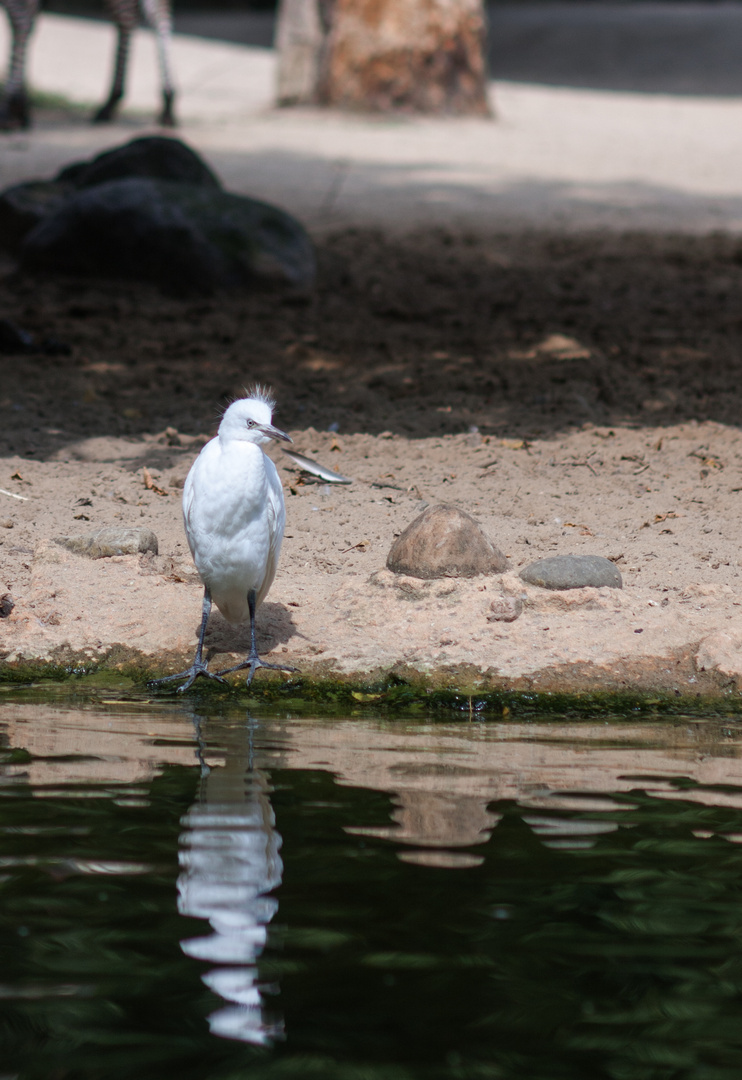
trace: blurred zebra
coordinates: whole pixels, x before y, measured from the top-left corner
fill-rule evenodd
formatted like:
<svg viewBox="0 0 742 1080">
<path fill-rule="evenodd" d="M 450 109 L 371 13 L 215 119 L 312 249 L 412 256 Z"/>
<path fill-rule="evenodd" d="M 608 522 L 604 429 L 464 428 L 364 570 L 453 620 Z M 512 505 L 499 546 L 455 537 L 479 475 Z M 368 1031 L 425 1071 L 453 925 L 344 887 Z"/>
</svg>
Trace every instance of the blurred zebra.
<svg viewBox="0 0 742 1080">
<path fill-rule="evenodd" d="M 161 76 L 163 107 L 158 122 L 169 127 L 175 124 L 173 108 L 174 92 L 171 74 L 170 50 L 172 26 L 170 0 L 105 0 L 105 4 L 118 31 L 118 40 L 113 80 L 108 98 L 92 118 L 95 123 L 111 121 L 124 94 L 126 72 L 131 34 L 138 24 L 140 5 L 145 21 L 155 31 Z M 27 46 L 40 6 L 40 0 L 0 0 L 0 5 L 6 8 L 11 28 L 11 50 L 6 83 L 0 105 L 0 129 L 9 130 L 28 127 L 30 123 L 30 112 L 25 82 Z"/>
</svg>

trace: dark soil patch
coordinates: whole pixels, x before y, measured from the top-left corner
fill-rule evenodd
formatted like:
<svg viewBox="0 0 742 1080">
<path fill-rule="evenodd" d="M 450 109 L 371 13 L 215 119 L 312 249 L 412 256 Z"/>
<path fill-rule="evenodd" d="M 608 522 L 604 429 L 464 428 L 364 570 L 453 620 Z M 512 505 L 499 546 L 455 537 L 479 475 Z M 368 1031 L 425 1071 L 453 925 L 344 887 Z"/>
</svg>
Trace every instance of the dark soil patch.
<svg viewBox="0 0 742 1080">
<path fill-rule="evenodd" d="M 474 425 L 490 435 L 544 436 L 584 424 L 668 424 L 691 419 L 738 423 L 742 406 L 742 243 L 730 237 L 619 235 L 552 237 L 541 235 L 477 237 L 438 231 L 398 238 L 353 229 L 320 240 L 318 287 L 308 299 L 266 292 L 189 301 L 166 298 L 146 286 L 108 282 L 33 280 L 11 275 L 0 282 L 0 313 L 39 338 L 53 337 L 71 345 L 71 355 L 4 357 L 0 402 L 3 412 L 0 451 L 41 458 L 73 440 L 92 435 L 135 435 L 171 427 L 190 433 L 214 431 L 221 407 L 253 381 L 270 383 L 279 401 L 275 422 L 288 429 L 338 425 L 342 432 L 391 430 L 413 437 L 462 432 Z"/>
</svg>

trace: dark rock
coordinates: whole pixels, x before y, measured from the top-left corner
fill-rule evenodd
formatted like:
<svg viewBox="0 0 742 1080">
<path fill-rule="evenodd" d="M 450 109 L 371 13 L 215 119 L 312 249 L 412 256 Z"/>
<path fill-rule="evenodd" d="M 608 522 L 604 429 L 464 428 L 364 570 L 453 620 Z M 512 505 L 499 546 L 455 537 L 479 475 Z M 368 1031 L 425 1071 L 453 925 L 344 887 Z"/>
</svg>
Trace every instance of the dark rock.
<svg viewBox="0 0 742 1080">
<path fill-rule="evenodd" d="M 72 352 L 70 345 L 53 337 L 45 337 L 38 343 L 30 333 L 8 319 L 0 318 L 0 354 L 9 355 L 17 355 L 39 353 L 51 356 L 69 356 Z"/>
<path fill-rule="evenodd" d="M 520 577 L 528 583 L 549 589 L 565 590 L 586 587 L 601 587 L 622 588 L 622 577 L 615 565 L 607 558 L 592 555 L 584 556 L 566 555 L 539 560 L 524 568 L 520 573 Z"/>
<path fill-rule="evenodd" d="M 513 622 L 522 614 L 523 608 L 523 602 L 519 597 L 505 596 L 500 596 L 491 602 L 490 609 L 490 614 L 487 615 L 487 621 L 492 622 L 496 621 L 501 622 Z"/>
<path fill-rule="evenodd" d="M 15 607 L 15 603 L 10 593 L 4 593 L 0 598 L 0 618 L 7 618 L 11 613 Z"/>
<path fill-rule="evenodd" d="M 56 177 L 56 182 L 80 188 L 90 187 L 113 180 L 137 177 L 172 181 L 215 189 L 221 189 L 220 181 L 200 156 L 180 140 L 161 136 L 147 136 L 135 139 L 123 145 L 104 152 L 88 162 L 78 162 L 66 167 Z"/>
<path fill-rule="evenodd" d="M 74 189 L 72 185 L 53 181 L 34 181 L 11 186 L 0 194 L 0 247 L 14 255 L 18 253 L 23 239 L 34 227 L 61 207 Z"/>
<path fill-rule="evenodd" d="M 393 544 L 387 559 L 387 568 L 394 572 L 424 579 L 443 577 L 471 577 L 483 574 L 501 573 L 508 568 L 507 559 L 489 540 L 477 522 L 468 514 L 451 505 L 436 505 L 428 508 L 409 525 Z"/>
<path fill-rule="evenodd" d="M 95 559 L 120 555 L 150 552 L 158 555 L 158 539 L 152 531 L 146 528 L 121 526 L 102 528 L 90 534 L 57 538 L 57 543 L 74 552 Z"/>
<path fill-rule="evenodd" d="M 34 340 L 32 335 L 18 326 L 10 320 L 2 318 L 0 322 L 0 353 L 7 355 L 15 355 L 26 354 L 34 351 Z"/>
<path fill-rule="evenodd" d="M 40 342 L 39 349 L 44 355 L 51 356 L 70 356 L 72 353 L 72 348 L 68 343 L 60 340 L 52 336 L 47 336 Z"/>
<path fill-rule="evenodd" d="M 60 273 L 148 280 L 173 293 L 208 293 L 217 289 L 249 286 L 257 281 L 306 289 L 314 280 L 315 260 L 312 245 L 303 227 L 287 213 L 262 202 L 224 192 L 213 172 L 195 152 L 177 139 L 155 136 L 138 139 L 62 170 L 54 181 L 16 185 L 0 194 L 0 247 L 20 257 L 22 268 Z"/>
<path fill-rule="evenodd" d="M 60 273 L 150 280 L 171 293 L 208 293 L 220 288 L 233 288 L 260 281 L 305 288 L 313 282 L 315 267 L 314 249 L 304 228 L 288 214 L 265 203 L 202 186 L 149 179 L 113 180 L 75 192 L 58 210 L 36 226 L 26 237 L 21 248 L 21 266 L 26 269 Z"/>
<path fill-rule="evenodd" d="M 0 247 L 14 254 L 18 253 L 23 239 L 34 227 L 60 209 L 75 191 L 112 180 L 130 178 L 147 178 L 191 184 L 214 190 L 222 189 L 218 179 L 203 159 L 185 144 L 177 139 L 157 136 L 139 138 L 101 154 L 90 161 L 77 162 L 65 167 L 53 181 L 33 181 L 12 186 L 0 194 Z"/>
</svg>

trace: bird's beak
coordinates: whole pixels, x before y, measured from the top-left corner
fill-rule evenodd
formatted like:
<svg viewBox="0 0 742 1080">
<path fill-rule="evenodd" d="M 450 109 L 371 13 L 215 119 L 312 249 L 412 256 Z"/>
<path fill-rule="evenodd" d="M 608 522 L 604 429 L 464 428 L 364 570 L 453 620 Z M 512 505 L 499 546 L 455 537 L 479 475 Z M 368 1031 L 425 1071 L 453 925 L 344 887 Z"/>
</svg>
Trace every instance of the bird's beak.
<svg viewBox="0 0 742 1080">
<path fill-rule="evenodd" d="M 261 433 L 270 438 L 279 441 L 284 441 L 290 443 L 294 442 L 293 441 L 290 436 L 281 430 L 270 424 L 261 424 L 256 426 Z"/>
</svg>

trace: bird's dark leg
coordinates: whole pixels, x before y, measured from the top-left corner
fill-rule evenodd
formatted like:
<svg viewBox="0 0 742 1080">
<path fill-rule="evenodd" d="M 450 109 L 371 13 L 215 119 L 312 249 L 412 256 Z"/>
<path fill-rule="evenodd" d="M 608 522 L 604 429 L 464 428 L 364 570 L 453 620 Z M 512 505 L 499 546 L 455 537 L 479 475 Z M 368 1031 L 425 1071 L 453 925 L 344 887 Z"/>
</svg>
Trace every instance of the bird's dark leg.
<svg viewBox="0 0 742 1080">
<path fill-rule="evenodd" d="M 250 685 L 257 668 L 263 668 L 293 672 L 298 669 L 282 664 L 273 664 L 262 661 L 258 656 L 256 640 L 255 615 L 256 609 L 256 590 L 250 589 L 247 595 L 250 618 L 251 646 L 248 658 L 234 667 L 218 672 L 222 675 L 247 668 L 249 668 L 246 686 Z"/>
<path fill-rule="evenodd" d="M 210 590 L 205 587 L 202 609 L 202 617 L 197 648 L 193 663 L 188 670 L 149 682 L 148 686 L 155 688 L 163 684 L 181 679 L 186 679 L 182 686 L 177 688 L 177 692 L 183 692 L 190 688 L 197 677 L 201 675 L 222 683 L 227 683 L 219 674 L 210 672 L 202 658 L 203 647 L 206 629 L 212 605 Z"/>
</svg>

